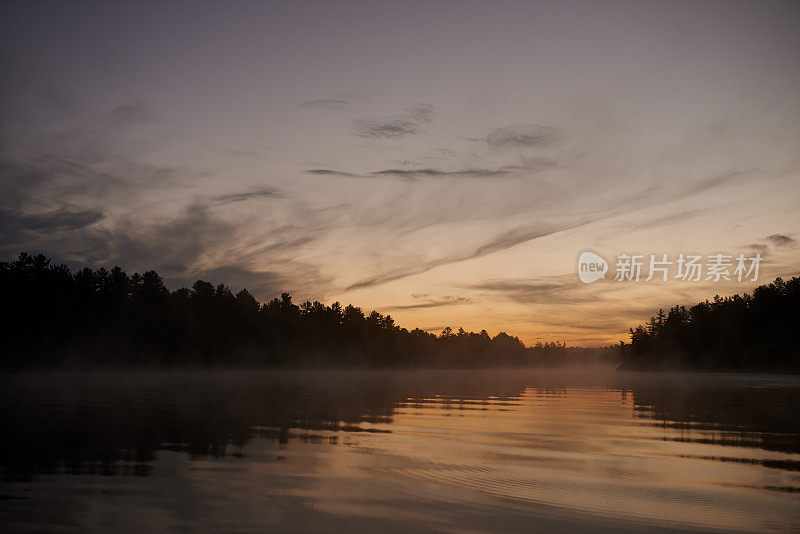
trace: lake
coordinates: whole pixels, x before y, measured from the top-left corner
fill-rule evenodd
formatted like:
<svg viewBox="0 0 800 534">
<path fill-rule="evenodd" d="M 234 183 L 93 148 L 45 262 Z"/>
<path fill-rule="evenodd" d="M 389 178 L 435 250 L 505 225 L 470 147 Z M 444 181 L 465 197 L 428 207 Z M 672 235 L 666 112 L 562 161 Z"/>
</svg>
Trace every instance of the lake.
<svg viewBox="0 0 800 534">
<path fill-rule="evenodd" d="M 586 370 L 125 372 L 19 372 L 0 376 L 2 411 L 0 528 L 6 532 L 274 531 L 279 532 L 667 532 L 674 531 L 775 532 L 800 531 L 800 377 L 780 375 L 618 373 L 600 368 Z"/>
</svg>

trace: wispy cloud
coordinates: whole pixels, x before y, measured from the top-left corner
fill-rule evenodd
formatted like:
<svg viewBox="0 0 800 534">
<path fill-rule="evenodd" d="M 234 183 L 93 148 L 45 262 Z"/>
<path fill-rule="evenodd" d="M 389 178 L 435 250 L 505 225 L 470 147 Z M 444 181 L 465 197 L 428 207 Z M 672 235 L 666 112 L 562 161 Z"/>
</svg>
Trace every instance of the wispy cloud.
<svg viewBox="0 0 800 534">
<path fill-rule="evenodd" d="M 417 123 L 413 121 L 401 118 L 395 118 L 393 119 L 374 120 L 372 119 L 360 119 L 353 122 L 353 126 L 356 134 L 363 137 L 378 138 L 396 138 L 420 133 L 422 131 Z"/>
<path fill-rule="evenodd" d="M 156 112 L 147 104 L 143 102 L 135 102 L 127 104 L 121 105 L 106 113 L 103 119 L 104 126 L 115 128 L 136 124 L 148 123 L 156 119 Z"/>
<path fill-rule="evenodd" d="M 628 206 L 636 206 L 635 212 L 643 212 L 676 200 L 689 197 L 693 194 L 711 188 L 726 185 L 731 181 L 745 180 L 751 171 L 743 170 L 724 173 L 688 183 L 668 184 L 661 188 L 633 189 L 628 191 L 612 204 L 595 206 L 592 198 L 578 190 L 570 193 L 572 206 L 581 206 L 585 215 L 565 220 L 550 210 L 550 202 L 539 197 L 532 197 L 530 202 L 506 205 L 506 213 L 516 210 L 531 210 L 535 205 L 540 211 L 544 210 L 554 215 L 548 220 L 519 226 L 500 232 L 481 243 L 465 244 L 462 251 L 432 258 L 409 257 L 406 261 L 398 262 L 391 268 L 350 284 L 345 290 L 356 290 L 380 285 L 424 273 L 441 266 L 478 258 L 501 251 L 560 232 L 577 228 L 632 213 Z M 441 222 L 451 222 L 459 220 L 438 203 L 437 210 L 430 210 L 430 216 L 422 221 L 418 216 L 404 221 L 401 213 L 397 219 L 402 226 L 400 231 L 416 230 Z M 464 210 L 462 204 L 454 205 L 453 210 L 467 215 L 474 220 L 480 205 L 476 204 L 474 210 Z M 552 197 L 556 202 L 564 206 L 565 198 Z M 684 214 L 688 216 L 700 214 L 692 210 L 686 210 Z M 487 211 L 486 216 L 492 215 Z"/>
<path fill-rule="evenodd" d="M 767 241 L 772 244 L 779 247 L 793 247 L 797 245 L 797 240 L 783 234 L 773 234 L 766 237 Z"/>
<path fill-rule="evenodd" d="M 367 97 L 362 91 L 351 91 L 349 92 L 341 93 L 327 97 L 309 100 L 300 103 L 300 106 L 312 108 L 316 108 L 328 110 L 337 110 L 348 109 L 354 104 L 368 100 Z"/>
<path fill-rule="evenodd" d="M 151 121 L 155 114 L 145 103 L 134 103 L 121 105 L 84 123 L 65 130 L 51 130 L 46 133 L 32 134 L 22 126 L 12 138 L 9 132 L 0 131 L 0 185 L 5 193 L 0 198 L 0 218 L 2 222 L 0 233 L 0 250 L 8 254 L 31 248 L 70 258 L 79 254 L 93 260 L 107 256 L 111 236 L 103 233 L 115 224 L 120 213 L 137 204 L 143 195 L 161 192 L 168 186 L 176 186 L 189 176 L 197 176 L 189 168 L 161 165 L 143 161 L 144 143 L 131 143 L 129 138 L 121 139 L 118 135 L 124 128 Z"/>
<path fill-rule="evenodd" d="M 80 209 L 68 206 L 64 206 L 54 211 L 43 213 L 22 215 L 14 212 L 0 210 L 0 225 L 5 233 L 10 230 L 28 230 L 36 232 L 48 232 L 80 229 L 95 223 L 104 218 L 103 211 L 88 209 Z"/>
<path fill-rule="evenodd" d="M 325 109 L 338 109 L 349 106 L 352 103 L 348 100 L 343 98 L 337 98 L 333 97 L 329 98 L 316 99 L 303 102 L 299 105 L 307 107 L 317 107 Z"/>
<path fill-rule="evenodd" d="M 759 254 L 765 255 L 769 249 L 768 245 L 761 243 L 752 243 L 744 246 L 743 248 L 751 251 L 761 253 Z"/>
<path fill-rule="evenodd" d="M 411 304 L 390 306 L 380 308 L 381 311 L 386 311 L 433 308 L 447 306 L 452 306 L 469 303 L 470 299 L 466 297 L 445 296 L 440 298 L 427 298 L 420 302 Z"/>
<path fill-rule="evenodd" d="M 559 139 L 559 135 L 557 131 L 554 127 L 545 125 L 535 124 L 517 123 L 493 129 L 488 133 L 485 139 L 486 143 L 494 147 L 543 147 L 552 145 Z"/>
<path fill-rule="evenodd" d="M 436 107 L 429 103 L 423 103 L 419 103 L 411 107 L 406 111 L 405 116 L 421 123 L 429 123 L 433 121 L 437 112 Z"/>
<path fill-rule="evenodd" d="M 253 199 L 274 198 L 282 198 L 285 196 L 275 188 L 267 186 L 263 186 L 250 191 L 220 195 L 213 198 L 213 200 L 220 204 L 224 204 L 245 201 Z"/>
<path fill-rule="evenodd" d="M 474 248 L 461 253 L 454 254 L 427 261 L 412 261 L 407 265 L 381 275 L 371 277 L 357 282 L 348 286 L 346 290 L 354 290 L 378 285 L 426 272 L 441 266 L 481 257 L 496 252 L 507 249 L 525 242 L 540 238 L 569 229 L 576 228 L 605 217 L 598 215 L 598 219 L 590 220 L 584 220 L 556 225 L 533 225 L 519 228 L 502 233 Z"/>
<path fill-rule="evenodd" d="M 187 167 L 160 165 L 143 161 L 143 143 L 132 146 L 129 140 L 122 141 L 117 135 L 126 126 L 148 121 L 154 112 L 142 103 L 121 105 L 85 124 L 65 130 L 36 135 L 17 134 L 7 139 L 0 139 L 0 154 L 0 181 L 5 193 L 0 200 L 0 206 L 8 210 L 20 210 L 28 204 L 53 208 L 70 202 L 78 206 L 89 202 L 106 204 L 114 200 L 139 196 L 144 192 L 176 185 L 183 178 L 202 174 Z"/>
<path fill-rule="evenodd" d="M 314 175 L 323 176 L 328 176 L 351 177 L 363 177 L 363 175 L 356 174 L 348 172 L 340 171 L 329 169 L 309 169 L 305 171 L 305 173 Z"/>
<path fill-rule="evenodd" d="M 679 213 L 674 213 L 645 220 L 641 222 L 630 224 L 625 223 L 628 230 L 640 230 L 650 228 L 657 228 L 664 227 L 669 225 L 682 223 L 708 213 L 707 208 L 698 208 L 696 209 L 686 210 Z"/>
<path fill-rule="evenodd" d="M 507 175 L 512 174 L 513 170 L 509 168 L 489 169 L 482 169 L 478 168 L 453 170 L 452 171 L 429 168 L 419 168 L 407 169 L 391 168 L 372 172 L 365 174 L 358 174 L 349 172 L 330 169 L 309 169 L 304 172 L 311 175 L 325 176 L 349 177 L 362 178 L 378 178 L 382 177 L 395 178 L 400 178 L 408 180 L 414 180 L 422 178 L 473 177 L 490 177 Z"/>
<path fill-rule="evenodd" d="M 569 228 L 574 228 L 583 225 L 579 223 L 558 227 L 549 226 L 543 227 L 534 226 L 532 227 L 521 227 L 501 233 L 477 248 L 474 253 L 474 257 L 479 257 L 512 247 L 517 245 L 523 243 L 559 232 Z"/>
<path fill-rule="evenodd" d="M 675 198 L 687 197 L 711 189 L 724 185 L 746 181 L 762 169 L 758 167 L 752 168 L 736 169 L 694 182 L 677 194 Z"/>
<path fill-rule="evenodd" d="M 280 218 L 258 217 L 248 210 L 248 215 L 222 218 L 216 210 L 230 204 L 284 198 L 283 192 L 267 184 L 246 189 L 238 180 L 231 189 L 213 194 L 203 193 L 201 178 L 207 174 L 192 167 L 164 166 L 152 162 L 154 132 L 149 124 L 157 120 L 156 112 L 141 102 L 118 106 L 70 129 L 27 134 L 23 127 L 12 139 L 10 130 L 0 131 L 0 188 L 0 255 L 9 258 L 23 250 L 42 252 L 73 265 L 122 266 L 129 270 L 157 269 L 173 287 L 201 277 L 250 289 L 265 299 L 284 289 L 322 296 L 331 283 L 315 266 L 295 259 L 297 250 L 324 236 L 326 229 L 311 223 L 314 213 L 304 219 L 304 226 L 282 224 Z M 185 187 L 188 195 L 177 194 Z"/>
<path fill-rule="evenodd" d="M 784 234 L 771 234 L 755 243 L 751 243 L 744 246 L 742 248 L 756 252 L 757 252 L 765 256 L 769 254 L 771 249 L 789 249 L 797 247 L 798 241 L 789 236 Z"/>
<path fill-rule="evenodd" d="M 521 163 L 504 166 L 503 169 L 510 171 L 520 171 L 527 174 L 540 172 L 545 170 L 554 168 L 559 164 L 559 160 L 552 158 L 544 158 L 540 157 L 532 158 L 524 158 L 523 156 Z"/>
<path fill-rule="evenodd" d="M 469 286 L 470 289 L 494 293 L 523 304 L 543 304 L 588 302 L 596 299 L 594 293 L 590 295 L 584 292 L 579 292 L 581 284 L 574 274 L 567 274 L 534 279 L 508 279 L 492 280 Z"/>
<path fill-rule="evenodd" d="M 390 117 L 358 119 L 353 122 L 354 133 L 359 136 L 370 138 L 395 138 L 424 133 L 423 126 L 432 122 L 436 114 L 436 110 L 433 105 L 426 103 L 419 103 L 409 108 L 401 115 Z"/>
<path fill-rule="evenodd" d="M 163 221 L 147 224 L 140 220 L 129 218 L 120 221 L 110 232 L 112 248 L 108 260 L 116 263 L 158 266 L 172 273 L 185 271 L 200 260 L 205 254 L 218 248 L 231 240 L 236 231 L 236 226 L 225 222 L 216 217 L 208 206 L 197 203 L 188 206 L 176 217 Z"/>
<path fill-rule="evenodd" d="M 487 177 L 505 175 L 510 173 L 510 170 L 504 169 L 467 169 L 452 171 L 446 171 L 429 168 L 421 169 L 387 169 L 370 173 L 374 176 L 383 176 L 387 175 L 413 179 L 421 177 L 429 177 L 433 178 L 444 177 Z"/>
<path fill-rule="evenodd" d="M 66 205 L 54 210 L 45 212 L 24 214 L 11 210 L 0 209 L 0 255 L 14 255 L 23 250 L 50 250 L 61 251 L 70 249 L 92 247 L 98 250 L 102 248 L 102 243 L 93 242 L 90 236 L 97 234 L 96 224 L 104 219 L 104 212 L 94 209 L 85 209 L 70 205 Z"/>
</svg>

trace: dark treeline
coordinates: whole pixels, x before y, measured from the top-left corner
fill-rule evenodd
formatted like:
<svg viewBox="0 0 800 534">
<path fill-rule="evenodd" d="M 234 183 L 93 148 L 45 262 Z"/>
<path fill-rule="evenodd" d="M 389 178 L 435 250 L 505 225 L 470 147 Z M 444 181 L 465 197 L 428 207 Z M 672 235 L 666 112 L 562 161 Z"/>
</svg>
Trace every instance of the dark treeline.
<svg viewBox="0 0 800 534">
<path fill-rule="evenodd" d="M 467 368 L 501 366 L 557 365 L 607 360 L 614 356 L 614 350 L 569 347 L 557 342 L 526 347 L 517 337 L 501 332 L 495 336 L 446 328 L 439 336 L 416 328 L 410 331 L 395 324 L 391 317 L 374 311 L 366 314 L 357 306 L 314 302 L 295 304 L 287 292 L 262 305 L 245 288 L 234 294 L 228 287 L 199 280 L 190 287 L 169 291 L 156 271 L 130 275 L 118 267 L 109 270 L 84 268 L 74 273 L 65 265 L 57 265 L 43 255 L 21 254 L 16 261 L 0 263 L 0 288 L 5 300 L 2 338 L 4 367 L 63 365 L 165 365 L 352 366 L 397 367 L 411 366 Z"/>
<path fill-rule="evenodd" d="M 800 354 L 797 343 L 798 326 L 800 322 L 800 276 L 785 281 L 778 277 L 773 283 L 756 287 L 752 294 L 735 295 L 722 298 L 718 296 L 690 307 L 676 306 L 665 313 L 662 309 L 645 324 L 630 330 L 631 343 L 622 346 L 624 363 L 622 368 L 634 369 L 748 370 L 800 372 Z"/>
</svg>

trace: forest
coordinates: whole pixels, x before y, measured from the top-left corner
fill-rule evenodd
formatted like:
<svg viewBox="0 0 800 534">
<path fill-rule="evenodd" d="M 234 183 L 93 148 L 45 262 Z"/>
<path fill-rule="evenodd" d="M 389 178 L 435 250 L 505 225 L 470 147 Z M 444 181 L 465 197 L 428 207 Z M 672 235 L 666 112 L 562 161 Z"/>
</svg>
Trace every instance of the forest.
<svg viewBox="0 0 800 534">
<path fill-rule="evenodd" d="M 198 280 L 190 287 L 170 291 L 156 271 L 128 274 L 120 268 L 80 269 L 76 273 L 42 255 L 20 254 L 16 261 L 0 262 L 0 289 L 4 295 L 2 368 L 66 365 L 89 366 L 157 366 L 406 367 L 470 368 L 505 366 L 547 366 L 610 361 L 618 356 L 617 348 L 568 347 L 562 342 L 539 343 L 528 348 L 517 337 L 501 332 L 492 337 L 484 330 L 477 333 L 447 327 L 438 335 L 419 329 L 408 330 L 397 325 L 391 316 L 349 305 L 306 302 L 295 304 L 288 292 L 262 304 L 246 288 L 234 293 L 226 286 Z"/>
<path fill-rule="evenodd" d="M 715 296 L 712 301 L 706 300 L 688 308 L 676 305 L 667 312 L 661 310 L 646 323 L 630 329 L 630 343 L 622 345 L 623 369 L 664 369 L 795 372 L 800 371 L 800 352 L 797 347 L 797 335 L 800 322 L 800 276 L 786 281 L 778 277 L 774 282 L 756 287 L 752 293 L 725 297 Z"/>
</svg>

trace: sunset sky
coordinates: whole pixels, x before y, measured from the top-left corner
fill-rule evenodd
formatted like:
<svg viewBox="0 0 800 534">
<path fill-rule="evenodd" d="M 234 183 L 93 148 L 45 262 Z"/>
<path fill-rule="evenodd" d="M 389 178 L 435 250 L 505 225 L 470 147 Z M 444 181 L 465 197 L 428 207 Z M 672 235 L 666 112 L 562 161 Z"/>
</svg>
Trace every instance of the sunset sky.
<svg viewBox="0 0 800 534">
<path fill-rule="evenodd" d="M 446 326 L 515 334 L 528 344 L 551 339 L 592 346 L 625 340 L 627 329 L 664 307 L 751 289 L 760 283 L 800 274 L 800 2 L 792 1 L 591 2 L 2 2 L 0 11 L 0 260 L 12 259 L 21 251 L 42 252 L 74 267 L 119 265 L 130 272 L 156 268 L 173 290 L 200 278 L 250 290 L 262 301 L 288 290 L 296 300 L 340 301 L 391 314 L 401 326 L 439 331 Z M 759 282 L 613 281 L 614 259 L 620 254 L 762 254 Z M 587 285 L 577 279 L 577 257 L 588 249 L 612 263 L 606 279 Z"/>
</svg>

